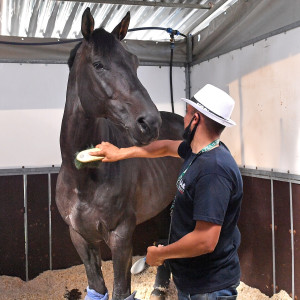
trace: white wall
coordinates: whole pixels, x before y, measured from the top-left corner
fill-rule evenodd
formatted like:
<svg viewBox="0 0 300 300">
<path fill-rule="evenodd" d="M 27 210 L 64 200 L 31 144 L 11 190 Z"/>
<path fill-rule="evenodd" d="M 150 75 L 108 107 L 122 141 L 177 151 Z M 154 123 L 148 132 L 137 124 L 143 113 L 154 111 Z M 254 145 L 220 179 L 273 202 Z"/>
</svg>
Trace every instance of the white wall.
<svg viewBox="0 0 300 300">
<path fill-rule="evenodd" d="M 68 74 L 68 65 L 17 64 L 0 64 L 0 142 L 0 168 L 29 167 L 41 167 L 61 164 L 59 141 L 60 128 L 65 100 Z M 169 76 L 169 67 L 140 67 L 138 70 L 138 75 L 141 81 L 145 86 L 153 100 L 160 110 L 171 111 L 170 99 Z M 185 77 L 184 68 L 173 67 L 173 79 L 175 111 L 180 114 L 184 114 L 184 103 L 180 101 L 180 97 L 185 97 Z"/>
<path fill-rule="evenodd" d="M 263 169 L 300 174 L 300 86 L 299 82 L 300 74 L 300 28 L 296 28 L 285 33 L 277 35 L 239 50 L 236 50 L 193 67 L 191 77 L 192 94 L 207 83 L 213 84 L 230 93 L 237 103 L 231 118 L 236 121 L 237 126 L 226 129 L 223 135 L 223 140 L 229 147 L 239 165 L 249 167 Z"/>
</svg>

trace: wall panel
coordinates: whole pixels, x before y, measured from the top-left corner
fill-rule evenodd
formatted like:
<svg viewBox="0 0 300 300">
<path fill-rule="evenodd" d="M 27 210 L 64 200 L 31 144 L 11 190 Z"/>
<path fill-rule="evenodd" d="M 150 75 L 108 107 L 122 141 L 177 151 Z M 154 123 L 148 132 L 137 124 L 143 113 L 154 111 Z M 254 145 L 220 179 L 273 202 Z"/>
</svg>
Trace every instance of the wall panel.
<svg viewBox="0 0 300 300">
<path fill-rule="evenodd" d="M 48 176 L 46 175 L 27 175 L 27 208 L 28 214 L 27 218 L 28 222 L 28 276 L 30 280 L 44 271 L 49 269 L 49 224 L 48 201 Z"/>
<path fill-rule="evenodd" d="M 271 196 L 270 181 L 268 180 L 249 177 L 243 177 L 244 185 L 244 195 L 242 205 L 241 213 L 238 225 L 241 233 L 241 244 L 239 250 L 239 254 L 241 266 L 241 280 L 250 286 L 256 287 L 266 294 L 271 296 L 273 292 L 272 284 L 273 280 L 272 273 L 272 236 L 271 227 L 272 223 L 271 210 Z"/>
<path fill-rule="evenodd" d="M 276 264 L 276 293 L 283 289 L 290 293 L 292 292 L 292 280 L 291 282 L 292 267 L 291 237 L 290 230 L 291 226 L 290 213 L 289 185 L 290 183 L 284 182 L 274 181 L 274 213 L 275 235 L 275 258 Z"/>
<path fill-rule="evenodd" d="M 293 216 L 294 238 L 294 246 L 295 268 L 295 299 L 300 299 L 300 246 L 300 213 L 299 215 L 300 209 L 300 184 L 293 184 L 292 186 L 293 210 Z"/>
<path fill-rule="evenodd" d="M 24 211 L 23 188 L 23 176 L 0 176 L 0 242 L 0 275 L 6 275 L 15 276 L 16 274 L 24 280 L 26 279 L 25 264 L 25 249 L 24 226 Z"/>
<path fill-rule="evenodd" d="M 298 37 L 300 33 L 300 27 L 234 51 L 193 66 L 191 76 L 192 94 L 207 83 L 211 83 L 230 93 L 236 102 L 235 108 L 232 115 L 232 119 L 237 122 L 237 126 L 225 130 L 222 138 L 231 151 L 239 165 L 249 168 L 267 169 L 285 173 L 288 171 L 292 174 L 300 174 L 300 86 L 297 79 L 300 75 L 300 42 Z"/>
</svg>

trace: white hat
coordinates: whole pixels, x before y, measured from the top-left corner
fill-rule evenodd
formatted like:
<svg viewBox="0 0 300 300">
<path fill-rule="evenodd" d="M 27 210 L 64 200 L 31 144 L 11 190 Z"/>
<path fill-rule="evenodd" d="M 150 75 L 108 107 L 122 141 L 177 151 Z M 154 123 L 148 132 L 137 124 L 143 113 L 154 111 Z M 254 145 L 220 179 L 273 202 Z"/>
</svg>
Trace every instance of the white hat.
<svg viewBox="0 0 300 300">
<path fill-rule="evenodd" d="M 222 90 L 210 84 L 207 84 L 201 89 L 190 99 L 180 98 L 184 101 L 192 106 L 205 115 L 209 118 L 225 126 L 230 127 L 237 124 L 232 120 L 230 118 L 235 103 L 231 96 Z"/>
</svg>

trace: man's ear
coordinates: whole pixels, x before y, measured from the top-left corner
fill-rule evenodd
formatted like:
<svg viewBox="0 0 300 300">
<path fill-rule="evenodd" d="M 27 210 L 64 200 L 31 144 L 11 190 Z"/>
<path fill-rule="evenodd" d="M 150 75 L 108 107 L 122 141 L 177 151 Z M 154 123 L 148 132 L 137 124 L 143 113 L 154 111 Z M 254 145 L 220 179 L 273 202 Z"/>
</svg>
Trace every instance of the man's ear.
<svg viewBox="0 0 300 300">
<path fill-rule="evenodd" d="M 197 125 L 200 121 L 200 115 L 197 111 L 194 115 L 193 120 L 195 120 L 197 123 Z"/>
</svg>

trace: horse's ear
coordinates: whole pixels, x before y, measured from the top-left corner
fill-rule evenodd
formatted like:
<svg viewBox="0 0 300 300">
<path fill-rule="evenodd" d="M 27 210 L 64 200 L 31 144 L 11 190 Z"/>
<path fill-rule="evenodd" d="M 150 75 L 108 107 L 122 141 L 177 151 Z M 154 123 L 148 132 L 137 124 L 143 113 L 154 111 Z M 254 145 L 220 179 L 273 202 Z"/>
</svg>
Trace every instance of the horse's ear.
<svg viewBox="0 0 300 300">
<path fill-rule="evenodd" d="M 91 14 L 90 9 L 91 8 L 87 7 L 84 12 L 82 16 L 82 20 L 81 29 L 83 35 L 86 40 L 89 40 L 89 38 L 94 29 L 94 19 L 92 15 Z"/>
<path fill-rule="evenodd" d="M 126 36 L 128 30 L 130 19 L 130 12 L 127 12 L 126 16 L 122 19 L 122 20 L 114 29 L 111 33 L 117 37 L 120 41 Z"/>
</svg>

